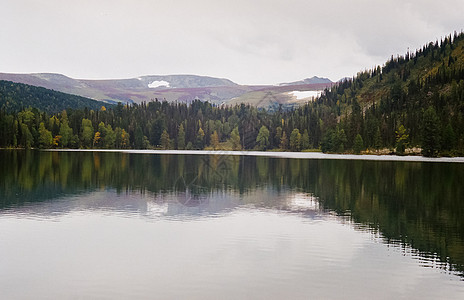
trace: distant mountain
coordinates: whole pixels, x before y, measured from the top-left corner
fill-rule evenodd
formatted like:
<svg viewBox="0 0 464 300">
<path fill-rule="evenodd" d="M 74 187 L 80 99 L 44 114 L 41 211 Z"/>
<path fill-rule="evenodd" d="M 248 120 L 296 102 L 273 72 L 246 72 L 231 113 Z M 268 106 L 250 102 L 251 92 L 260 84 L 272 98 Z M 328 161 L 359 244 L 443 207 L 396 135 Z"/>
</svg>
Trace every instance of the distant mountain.
<svg viewBox="0 0 464 300">
<path fill-rule="evenodd" d="M 102 106 L 102 102 L 74 95 L 64 93 L 40 87 L 7 81 L 0 80 L 0 109 L 10 112 L 15 112 L 30 106 L 45 112 L 52 113 L 60 112 L 65 109 L 81 109 L 85 108 L 94 109 L 100 109 Z"/>
<path fill-rule="evenodd" d="M 128 79 L 90 80 L 70 78 L 60 74 L 47 73 L 27 74 L 16 74 L 0 73 L 0 79 L 42 87 L 110 103 L 122 102 L 137 103 L 146 102 L 157 99 L 161 100 L 187 102 L 197 99 L 218 104 L 248 103 L 259 106 L 265 107 L 283 104 L 293 105 L 298 102 L 305 101 L 311 98 L 301 98 L 301 93 L 297 97 L 290 93 L 296 91 L 319 91 L 333 84 L 329 79 L 314 77 L 282 86 L 267 85 L 257 86 L 239 85 L 227 79 L 193 75 L 151 75 Z"/>
<path fill-rule="evenodd" d="M 169 98 L 168 101 L 183 100 L 193 100 L 199 95 L 206 94 L 200 90 L 193 93 L 187 90 L 182 91 L 177 89 L 184 89 L 211 88 L 216 89 L 220 87 L 225 89 L 237 87 L 238 85 L 229 80 L 204 76 L 188 75 L 173 75 L 161 76 L 155 75 L 129 79 L 91 80 L 73 79 L 60 74 L 47 73 L 27 74 L 16 74 L 0 73 L 0 80 L 5 80 L 37 86 L 86 97 L 97 100 L 109 102 L 136 102 L 149 101 L 156 98 L 161 99 Z M 219 91 L 215 93 L 219 101 L 230 96 L 226 91 L 223 96 Z M 159 92 L 163 90 L 169 90 L 166 92 Z M 217 100 L 213 98 L 204 100 Z M 233 92 L 231 96 L 237 96 Z"/>
<path fill-rule="evenodd" d="M 147 87 L 152 88 L 156 88 L 156 84 L 160 84 L 160 87 L 179 88 L 188 88 L 211 87 L 224 87 L 236 86 L 239 85 L 227 79 L 193 75 L 150 75 L 136 78 L 141 82 Z"/>
<path fill-rule="evenodd" d="M 282 83 L 278 85 L 282 86 L 295 85 L 314 84 L 331 84 L 333 83 L 330 79 L 321 77 L 313 76 L 314 77 L 304 79 L 299 81 L 287 83 Z"/>
</svg>

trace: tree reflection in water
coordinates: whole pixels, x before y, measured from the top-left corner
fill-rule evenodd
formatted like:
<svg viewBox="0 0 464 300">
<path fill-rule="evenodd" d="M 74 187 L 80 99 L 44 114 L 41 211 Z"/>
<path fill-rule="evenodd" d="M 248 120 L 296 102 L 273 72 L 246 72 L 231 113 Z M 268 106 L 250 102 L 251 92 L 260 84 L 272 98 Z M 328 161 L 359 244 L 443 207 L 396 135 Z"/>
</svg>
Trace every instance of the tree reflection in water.
<svg viewBox="0 0 464 300">
<path fill-rule="evenodd" d="M 332 211 L 339 215 L 348 215 L 351 221 L 374 232 L 379 232 L 387 243 L 394 245 L 410 245 L 425 257 L 429 255 L 436 255 L 446 268 L 452 268 L 462 272 L 464 268 L 464 188 L 461 181 L 464 176 L 464 165 L 447 163 L 288 159 L 243 156 L 205 155 L 173 155 L 133 154 L 113 152 L 52 152 L 0 150 L 0 206 L 2 210 L 27 203 L 53 200 L 65 196 L 103 189 L 113 189 L 120 193 L 152 193 L 155 199 L 174 197 L 180 204 L 189 207 L 209 207 L 213 198 L 220 201 L 224 195 L 236 195 L 237 203 L 224 205 L 228 209 L 245 204 L 291 212 L 287 197 L 278 197 L 289 190 L 307 195 L 316 200 L 318 209 Z M 256 193 L 255 197 L 243 197 Z"/>
</svg>

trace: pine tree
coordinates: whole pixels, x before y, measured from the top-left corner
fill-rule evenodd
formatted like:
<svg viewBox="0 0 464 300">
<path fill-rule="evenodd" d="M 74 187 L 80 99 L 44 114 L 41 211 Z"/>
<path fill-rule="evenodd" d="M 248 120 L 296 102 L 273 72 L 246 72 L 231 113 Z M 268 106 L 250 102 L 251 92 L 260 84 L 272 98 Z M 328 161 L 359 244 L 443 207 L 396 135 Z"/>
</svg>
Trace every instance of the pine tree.
<svg viewBox="0 0 464 300">
<path fill-rule="evenodd" d="M 177 149 L 182 150 L 185 148 L 185 132 L 183 124 L 181 123 L 178 130 L 177 143 Z"/>
<path fill-rule="evenodd" d="M 381 136 L 380 129 L 378 126 L 377 129 L 375 133 L 374 140 L 374 147 L 377 151 L 378 150 L 381 148 L 382 141 Z"/>
<path fill-rule="evenodd" d="M 441 148 L 444 150 L 449 151 L 455 147 L 456 143 L 456 136 L 453 128 L 451 124 L 451 122 L 448 122 L 447 126 L 444 128 L 442 136 L 442 144 Z"/>
<path fill-rule="evenodd" d="M 195 145 L 197 150 L 198 149 L 203 149 L 204 147 L 204 143 L 205 135 L 204 130 L 200 127 L 197 133 L 196 138 Z"/>
<path fill-rule="evenodd" d="M 406 128 L 402 125 L 401 124 L 396 132 L 396 153 L 400 155 L 403 155 L 404 153 L 408 142 L 409 136 L 407 133 Z"/>
<path fill-rule="evenodd" d="M 288 147 L 288 141 L 287 136 L 284 130 L 282 133 L 282 135 L 280 141 L 280 149 L 282 150 L 286 150 Z"/>
<path fill-rule="evenodd" d="M 362 137 L 360 134 L 357 134 L 355 138 L 354 143 L 353 149 L 355 154 L 360 154 L 363 149 L 364 149 L 364 145 Z"/>
<path fill-rule="evenodd" d="M 170 145 L 170 140 L 168 132 L 165 130 L 164 129 L 161 135 L 161 145 L 162 149 L 166 150 L 169 149 Z"/>
<path fill-rule="evenodd" d="M 143 129 L 139 126 L 137 126 L 135 132 L 134 141 L 136 150 L 137 149 L 143 149 L 144 147 L 144 136 L 142 130 Z"/>
<path fill-rule="evenodd" d="M 310 147 L 310 143 L 308 130 L 306 129 L 305 129 L 303 134 L 302 137 L 301 141 L 302 149 L 309 149 Z"/>
<path fill-rule="evenodd" d="M 239 133 L 238 128 L 239 127 L 236 127 L 232 130 L 229 142 L 233 150 L 240 150 L 241 148 L 241 142 Z"/>
<path fill-rule="evenodd" d="M 427 157 L 434 157 L 438 156 L 440 149 L 440 136 L 439 119 L 434 108 L 431 105 L 425 112 L 423 116 L 422 129 L 422 154 Z"/>
<path fill-rule="evenodd" d="M 290 149 L 293 151 L 300 151 L 301 149 L 301 135 L 298 128 L 294 128 L 290 136 Z"/>
<path fill-rule="evenodd" d="M 263 125 L 260 129 L 258 134 L 256 138 L 256 142 L 258 145 L 258 149 L 264 151 L 262 150 L 266 150 L 269 145 L 269 131 L 266 126 Z"/>
</svg>

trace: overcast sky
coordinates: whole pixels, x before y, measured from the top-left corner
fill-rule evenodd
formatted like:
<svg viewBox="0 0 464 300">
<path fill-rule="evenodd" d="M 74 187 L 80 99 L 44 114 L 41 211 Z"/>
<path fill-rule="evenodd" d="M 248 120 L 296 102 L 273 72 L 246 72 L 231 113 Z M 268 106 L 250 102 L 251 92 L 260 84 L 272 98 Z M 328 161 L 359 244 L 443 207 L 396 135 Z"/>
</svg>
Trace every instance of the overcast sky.
<svg viewBox="0 0 464 300">
<path fill-rule="evenodd" d="M 278 0 L 151 0 L 0 0 L 0 72 L 24 73 L 39 72 L 56 72 L 75 78 L 131 78 L 143 75 L 192 74 L 227 78 L 242 84 L 270 84 L 293 81 L 314 76 L 327 77 L 334 81 L 383 63 L 393 54 L 404 54 L 408 47 L 413 50 L 452 32 L 464 30 L 464 0 L 381 0 Z"/>
</svg>

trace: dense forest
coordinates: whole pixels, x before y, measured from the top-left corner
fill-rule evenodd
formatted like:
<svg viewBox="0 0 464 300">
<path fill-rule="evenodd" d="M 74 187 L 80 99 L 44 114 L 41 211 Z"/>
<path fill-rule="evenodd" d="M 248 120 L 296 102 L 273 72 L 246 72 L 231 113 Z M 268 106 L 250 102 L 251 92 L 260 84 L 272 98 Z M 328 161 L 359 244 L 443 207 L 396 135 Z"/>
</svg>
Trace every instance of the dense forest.
<svg viewBox="0 0 464 300">
<path fill-rule="evenodd" d="M 453 155 L 464 155 L 464 33 L 455 33 L 441 40 L 424 46 L 414 52 L 392 58 L 383 65 L 359 73 L 353 78 L 344 80 L 325 92 L 320 98 L 292 110 L 278 109 L 272 112 L 244 104 L 233 106 L 215 106 L 207 102 L 175 103 L 152 101 L 147 103 L 110 107 L 91 108 L 75 109 L 68 107 L 59 112 L 31 104 L 23 105 L 21 111 L 2 108 L 0 112 L 0 147 L 75 148 L 195 149 L 264 150 L 300 151 L 310 149 L 320 149 L 324 152 L 352 153 L 375 152 L 403 154 L 408 153 L 414 148 L 426 156 Z"/>
<path fill-rule="evenodd" d="M 28 107 L 32 107 L 51 113 L 56 113 L 70 108 L 74 109 L 86 107 L 90 109 L 98 109 L 102 106 L 102 102 L 75 95 L 72 95 L 40 87 L 20 83 L 16 83 L 8 81 L 0 80 L 0 109 L 6 112 L 16 112 Z"/>
</svg>

